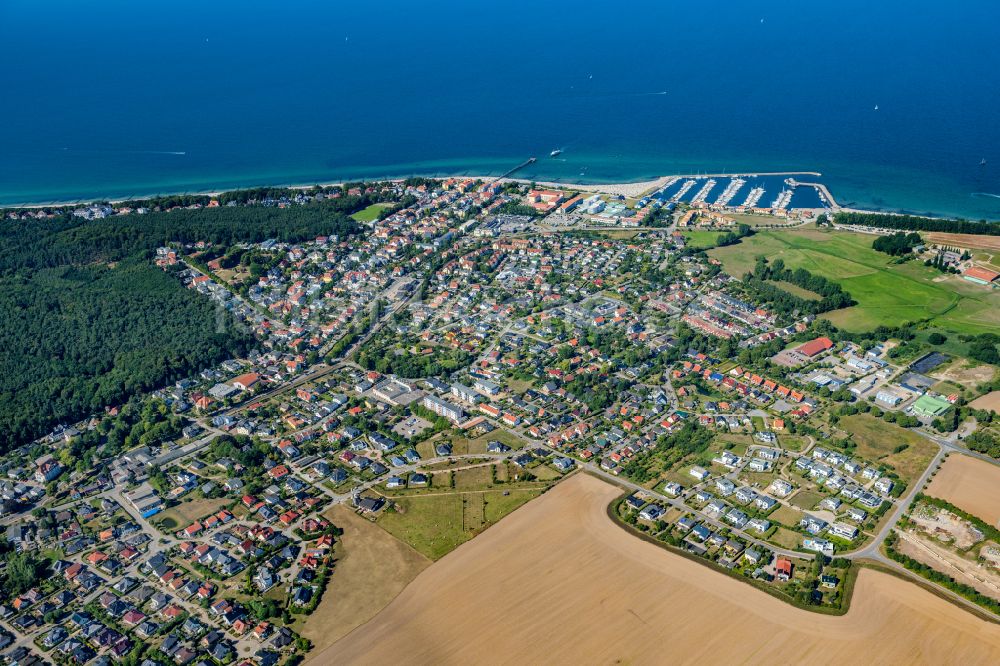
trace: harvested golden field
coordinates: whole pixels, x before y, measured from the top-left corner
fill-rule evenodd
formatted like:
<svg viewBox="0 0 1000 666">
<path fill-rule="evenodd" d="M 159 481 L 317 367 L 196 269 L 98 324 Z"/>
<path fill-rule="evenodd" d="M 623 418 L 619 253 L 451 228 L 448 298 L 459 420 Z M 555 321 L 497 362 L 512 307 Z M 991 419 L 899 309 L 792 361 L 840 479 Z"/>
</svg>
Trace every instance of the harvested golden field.
<svg viewBox="0 0 1000 666">
<path fill-rule="evenodd" d="M 958 454 L 950 454 L 924 492 L 928 495 L 944 499 L 959 508 L 995 526 L 1000 522 L 1000 467 L 969 456 Z"/>
<path fill-rule="evenodd" d="M 932 243 L 969 249 L 1000 250 L 1000 237 L 995 236 L 968 234 L 947 233 L 943 232 L 930 232 L 922 234 L 924 238 Z"/>
<path fill-rule="evenodd" d="M 368 520 L 359 516 L 344 505 L 338 505 L 324 515 L 344 531 L 335 549 L 336 563 L 326 591 L 316 611 L 310 615 L 299 632 L 311 640 L 318 651 L 325 648 L 374 616 L 387 605 L 422 571 L 430 565 L 431 561 L 407 545 L 399 541 Z"/>
<path fill-rule="evenodd" d="M 1000 391 L 993 391 L 977 398 L 970 403 L 970 406 L 975 409 L 989 410 L 994 412 L 1000 414 Z"/>
<path fill-rule="evenodd" d="M 641 540 L 612 523 L 605 510 L 620 490 L 595 478 L 579 473 L 427 569 L 383 612 L 314 658 L 315 663 L 353 664 L 610 663 L 876 663 L 883 664 L 1000 663 L 1000 629 L 910 583 L 866 569 L 859 574 L 853 606 L 845 617 L 824 616 L 797 609 L 756 589 Z"/>
</svg>

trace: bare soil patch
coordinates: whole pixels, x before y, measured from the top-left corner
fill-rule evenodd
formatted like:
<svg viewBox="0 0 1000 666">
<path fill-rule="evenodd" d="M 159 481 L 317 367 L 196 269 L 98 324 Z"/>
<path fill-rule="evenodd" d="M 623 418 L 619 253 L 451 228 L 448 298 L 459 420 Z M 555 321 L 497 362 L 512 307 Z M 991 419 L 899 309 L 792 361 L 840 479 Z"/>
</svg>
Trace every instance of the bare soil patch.
<svg viewBox="0 0 1000 666">
<path fill-rule="evenodd" d="M 639 539 L 612 523 L 605 509 L 621 490 L 593 477 L 577 474 L 474 540 L 464 544 L 421 574 L 386 610 L 313 659 L 317 664 L 629 663 L 633 664 L 688 663 L 995 663 L 1000 661 L 1000 629 L 904 580 L 867 570 L 859 572 L 852 609 L 843 617 L 824 616 L 797 609 L 747 585 Z"/>
<path fill-rule="evenodd" d="M 981 566 L 978 562 L 960 555 L 924 536 L 910 532 L 903 532 L 899 543 L 903 553 L 961 582 L 973 587 L 981 593 L 996 599 L 1000 599 L 1000 575 L 989 567 Z"/>
<path fill-rule="evenodd" d="M 967 388 L 973 388 L 979 385 L 989 382 L 993 379 L 995 372 L 993 367 L 985 364 L 969 366 L 966 361 L 959 359 L 949 365 L 932 372 L 931 376 L 945 381 L 949 381 Z M 995 409 L 1000 408 L 1000 396 L 991 407 L 982 407 L 986 409 Z"/>
<path fill-rule="evenodd" d="M 937 540 L 951 544 L 962 550 L 966 550 L 984 538 L 983 534 L 970 523 L 949 511 L 927 504 L 923 504 L 912 510 L 911 519 L 921 530 Z"/>
<path fill-rule="evenodd" d="M 943 499 L 992 525 L 1000 525 L 1000 467 L 965 455 L 952 454 L 945 461 L 927 488 L 926 494 Z"/>
</svg>

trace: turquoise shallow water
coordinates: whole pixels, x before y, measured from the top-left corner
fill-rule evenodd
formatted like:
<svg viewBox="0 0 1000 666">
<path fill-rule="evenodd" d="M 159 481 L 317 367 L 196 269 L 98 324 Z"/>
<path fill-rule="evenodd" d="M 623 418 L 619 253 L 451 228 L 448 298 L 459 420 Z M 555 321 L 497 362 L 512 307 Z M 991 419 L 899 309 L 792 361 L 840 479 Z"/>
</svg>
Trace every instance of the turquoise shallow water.
<svg viewBox="0 0 1000 666">
<path fill-rule="evenodd" d="M 395 0 L 373 3 L 174 0 L 170 2 L 4 0 L 0 5 L 0 25 L 7 27 L 0 71 L 0 203 L 122 197 L 278 183 L 303 183 L 413 174 L 499 174 L 533 154 L 542 158 L 519 176 L 600 183 L 644 179 L 664 174 L 733 171 L 819 171 L 839 201 L 870 207 L 1000 220 L 1000 175 L 1000 50 L 994 48 L 1000 5 L 969 1 L 944 9 L 936 2 L 755 3 L 597 2 L 415 3 Z M 544 158 L 555 147 L 564 151 L 558 160 Z"/>
</svg>

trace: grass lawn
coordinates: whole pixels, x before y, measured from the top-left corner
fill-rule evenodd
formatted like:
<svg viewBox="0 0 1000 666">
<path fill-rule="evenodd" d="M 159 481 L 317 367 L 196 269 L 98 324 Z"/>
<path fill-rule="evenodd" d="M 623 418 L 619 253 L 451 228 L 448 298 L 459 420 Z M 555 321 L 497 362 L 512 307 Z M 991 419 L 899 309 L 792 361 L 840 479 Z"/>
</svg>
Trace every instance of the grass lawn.
<svg viewBox="0 0 1000 666">
<path fill-rule="evenodd" d="M 756 487 L 762 489 L 766 489 L 772 481 L 779 477 L 776 472 L 757 472 L 743 471 L 741 477 L 747 485 L 754 486 L 756 483 Z"/>
<path fill-rule="evenodd" d="M 730 450 L 736 455 L 743 456 L 754 441 L 751 435 L 743 433 L 733 433 L 729 432 L 717 435 L 716 440 L 710 447 L 712 452 L 720 452 L 723 450 Z"/>
<path fill-rule="evenodd" d="M 487 488 L 492 484 L 492 466 L 483 466 L 465 469 L 455 470 L 455 488 L 458 490 L 475 490 Z"/>
<path fill-rule="evenodd" d="M 803 288 L 790 282 L 777 280 L 779 281 L 772 281 L 773 284 L 779 288 L 795 296 L 808 300 L 822 300 L 821 296 L 815 292 Z"/>
<path fill-rule="evenodd" d="M 784 450 L 796 452 L 803 450 L 808 444 L 808 440 L 804 437 L 796 435 L 778 435 L 778 443 Z"/>
<path fill-rule="evenodd" d="M 397 538 L 432 560 L 438 559 L 468 539 L 470 537 L 463 533 L 463 503 L 461 495 L 450 493 L 442 495 L 416 496 L 393 499 L 399 510 L 384 511 L 377 521 L 378 525 Z"/>
<path fill-rule="evenodd" d="M 801 544 L 802 536 L 798 533 L 781 527 L 779 527 L 767 540 L 786 549 L 792 549 L 796 548 Z"/>
<path fill-rule="evenodd" d="M 824 495 L 811 491 L 805 490 L 801 490 L 789 499 L 790 504 L 805 510 L 810 510 L 814 508 L 821 499 L 823 499 Z"/>
<path fill-rule="evenodd" d="M 672 481 L 678 483 L 686 488 L 690 487 L 698 481 L 689 473 L 690 467 L 686 465 L 677 468 L 677 469 L 666 472 L 663 476 L 662 481 Z"/>
<path fill-rule="evenodd" d="M 390 208 L 393 204 L 385 203 L 376 203 L 370 205 L 364 209 L 355 213 L 350 217 L 359 222 L 371 222 L 377 220 L 380 213 L 385 209 Z"/>
<path fill-rule="evenodd" d="M 232 498 L 221 498 L 219 499 L 197 499 L 184 502 L 159 513 L 150 518 L 150 522 L 161 530 L 170 531 L 186 527 L 195 521 L 218 511 L 232 503 Z"/>
<path fill-rule="evenodd" d="M 487 445 L 489 441 L 499 441 L 515 449 L 524 447 L 524 442 L 506 430 L 498 428 L 490 433 L 471 439 L 465 437 L 445 435 L 421 442 L 416 447 L 419 455 L 424 459 L 437 457 L 434 449 L 439 443 L 450 442 L 452 446 L 452 455 L 483 454 L 487 453 Z"/>
<path fill-rule="evenodd" d="M 693 230 L 682 232 L 688 247 L 699 249 L 708 249 L 716 247 L 718 236 L 728 232 L 716 230 Z"/>
<path fill-rule="evenodd" d="M 930 462 L 937 449 L 936 445 L 917 433 L 886 422 L 866 414 L 843 417 L 838 426 L 852 435 L 857 447 L 855 452 L 857 456 L 892 467 L 901 478 L 910 483 L 921 474 Z M 892 452 L 900 444 L 908 444 L 907 448 L 897 453 Z"/>
<path fill-rule="evenodd" d="M 891 264 L 888 256 L 871 249 L 872 235 L 838 231 L 806 229 L 764 230 L 731 246 L 711 249 L 709 254 L 720 260 L 728 274 L 740 276 L 752 269 L 758 256 L 767 256 L 771 261 L 780 257 L 788 268 L 804 268 L 815 274 L 837 281 L 857 301 L 859 305 L 823 315 L 836 325 L 851 330 L 868 330 L 879 325 L 894 325 L 930 318 L 935 325 L 954 332 L 970 333 L 1000 330 L 1000 295 L 993 290 L 979 289 L 960 278 L 942 277 L 941 273 L 918 262 Z"/>
<path fill-rule="evenodd" d="M 751 227 L 770 226 L 780 226 L 794 224 L 794 221 L 790 221 L 785 219 L 767 215 L 743 214 L 736 213 L 727 215 L 735 220 L 737 224 L 746 224 Z"/>
<path fill-rule="evenodd" d="M 400 509 L 393 511 L 384 511 L 377 521 L 378 525 L 428 558 L 437 560 L 507 514 L 541 493 L 541 489 L 500 489 L 482 492 L 454 492 L 437 495 L 412 496 L 393 499 Z"/>
<path fill-rule="evenodd" d="M 505 381 L 510 393 L 512 393 L 520 395 L 533 386 L 533 382 L 524 380 L 510 378 L 505 380 Z"/>
</svg>

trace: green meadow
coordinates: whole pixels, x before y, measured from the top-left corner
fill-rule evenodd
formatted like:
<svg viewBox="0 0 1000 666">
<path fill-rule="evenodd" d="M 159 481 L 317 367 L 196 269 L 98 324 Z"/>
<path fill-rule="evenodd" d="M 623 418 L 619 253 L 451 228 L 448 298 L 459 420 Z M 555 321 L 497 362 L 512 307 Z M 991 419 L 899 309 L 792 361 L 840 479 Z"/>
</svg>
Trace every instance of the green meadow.
<svg viewBox="0 0 1000 666">
<path fill-rule="evenodd" d="M 697 249 L 705 249 L 714 248 L 717 244 L 717 240 L 720 234 L 726 233 L 726 231 L 712 230 L 686 230 L 682 232 L 687 246 Z"/>
<path fill-rule="evenodd" d="M 759 232 L 735 245 L 711 249 L 709 255 L 720 260 L 728 273 L 740 277 L 752 269 L 759 255 L 772 261 L 780 257 L 789 268 L 804 268 L 815 274 L 837 281 L 858 302 L 857 306 L 828 313 L 823 316 L 839 327 L 856 331 L 869 330 L 880 325 L 897 325 L 910 321 L 929 319 L 934 326 L 958 333 L 1000 332 L 1000 292 L 972 284 L 957 276 L 943 274 L 917 260 L 902 264 L 890 264 L 891 257 L 870 249 L 874 235 L 806 228 Z"/>
</svg>

